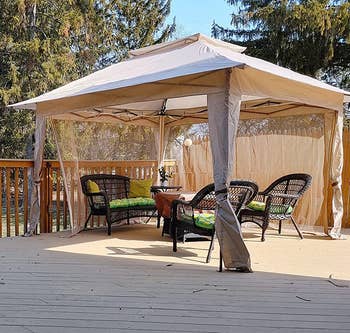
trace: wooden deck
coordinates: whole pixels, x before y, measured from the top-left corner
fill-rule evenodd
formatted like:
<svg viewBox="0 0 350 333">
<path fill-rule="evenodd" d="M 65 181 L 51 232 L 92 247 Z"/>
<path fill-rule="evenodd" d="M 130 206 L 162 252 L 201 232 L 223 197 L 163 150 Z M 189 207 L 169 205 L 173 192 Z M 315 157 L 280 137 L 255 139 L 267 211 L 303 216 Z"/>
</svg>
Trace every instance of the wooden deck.
<svg viewBox="0 0 350 333">
<path fill-rule="evenodd" d="M 153 225 L 132 225 L 113 230 L 112 236 L 108 237 L 104 230 L 86 231 L 70 239 L 67 233 L 45 234 L 29 238 L 0 239 L 0 332 L 46 332 L 200 332 L 350 332 L 350 240 L 333 241 L 315 236 L 308 236 L 302 241 L 292 234 L 288 236 L 277 236 L 275 231 L 268 232 L 266 243 L 260 243 L 257 233 L 250 229 L 245 231 L 246 242 L 251 253 L 255 274 L 217 273 L 218 245 L 210 264 L 204 264 L 208 242 L 193 242 L 179 245 L 179 251 L 173 256 L 169 239 L 160 237 L 160 230 Z M 330 273 L 338 281 L 328 280 Z"/>
</svg>

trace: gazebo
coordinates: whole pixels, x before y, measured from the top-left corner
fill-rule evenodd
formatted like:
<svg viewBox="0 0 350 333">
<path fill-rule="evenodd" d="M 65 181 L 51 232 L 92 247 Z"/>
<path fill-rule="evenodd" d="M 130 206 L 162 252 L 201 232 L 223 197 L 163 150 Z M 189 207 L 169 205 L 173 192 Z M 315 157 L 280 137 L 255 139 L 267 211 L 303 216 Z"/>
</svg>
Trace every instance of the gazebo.
<svg viewBox="0 0 350 333">
<path fill-rule="evenodd" d="M 324 212 L 332 209 L 333 227 L 329 234 L 335 238 L 340 237 L 343 206 L 341 188 L 341 175 L 343 160 L 342 145 L 343 103 L 350 101 L 350 93 L 303 75 L 259 59 L 244 55 L 244 48 L 207 37 L 200 34 L 196 34 L 182 39 L 131 51 L 128 59 L 87 76 L 38 97 L 12 105 L 16 109 L 31 109 L 36 111 L 35 157 L 34 179 L 36 184 L 40 184 L 40 171 L 42 160 L 46 121 L 78 121 L 113 122 L 153 127 L 158 138 L 158 163 L 163 161 L 168 129 L 178 125 L 208 122 L 213 162 L 213 175 L 216 191 L 224 190 L 232 174 L 235 149 L 235 140 L 239 119 L 248 120 L 274 119 L 277 125 L 288 119 L 310 115 L 317 116 L 322 128 L 324 154 L 322 175 L 324 182 L 322 190 Z M 217 216 L 217 225 L 220 244 L 230 242 L 236 219 L 223 196 L 219 194 L 217 198 L 219 205 Z M 30 217 L 32 231 L 39 219 L 38 185 L 33 191 Z M 70 193 L 73 198 L 70 203 L 72 229 L 75 233 L 80 230 L 83 222 L 81 217 L 73 214 L 74 206 L 74 193 Z M 224 252 L 225 263 L 229 263 L 229 254 L 233 249 L 228 247 Z M 79 173 L 79 160 L 76 160 L 77 181 Z M 60 157 L 62 172 L 65 161 Z M 65 179 L 66 190 L 69 194 L 69 185 Z M 279 135 L 285 135 L 282 130 Z M 327 200 L 332 204 L 327 206 Z"/>
</svg>

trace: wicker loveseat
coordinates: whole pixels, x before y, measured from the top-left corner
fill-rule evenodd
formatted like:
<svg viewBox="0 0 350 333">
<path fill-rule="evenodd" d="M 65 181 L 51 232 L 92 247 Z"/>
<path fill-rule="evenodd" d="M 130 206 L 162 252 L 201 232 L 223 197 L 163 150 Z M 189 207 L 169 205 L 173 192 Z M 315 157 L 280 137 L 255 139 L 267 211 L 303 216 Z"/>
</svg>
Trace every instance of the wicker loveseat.
<svg viewBox="0 0 350 333">
<path fill-rule="evenodd" d="M 89 215 L 85 223 L 85 229 L 91 216 L 105 216 L 106 218 L 108 229 L 108 235 L 111 235 L 111 224 L 124 220 L 129 221 L 130 218 L 139 217 L 151 217 L 156 216 L 157 211 L 155 205 L 154 200 L 150 198 L 137 198 L 129 199 L 130 185 L 130 178 L 124 176 L 108 174 L 96 174 L 92 175 L 86 175 L 81 177 L 82 190 L 87 199 L 90 209 Z M 91 183 L 94 187 L 94 191 L 91 187 Z"/>
</svg>

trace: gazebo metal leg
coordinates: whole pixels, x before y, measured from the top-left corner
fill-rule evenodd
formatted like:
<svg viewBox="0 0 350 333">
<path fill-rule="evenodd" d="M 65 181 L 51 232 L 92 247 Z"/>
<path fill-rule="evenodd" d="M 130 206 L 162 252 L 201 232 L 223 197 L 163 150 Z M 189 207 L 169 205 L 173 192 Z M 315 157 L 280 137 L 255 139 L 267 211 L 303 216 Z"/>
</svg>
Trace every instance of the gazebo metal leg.
<svg viewBox="0 0 350 333">
<path fill-rule="evenodd" d="M 153 218 L 157 212 L 156 210 L 154 211 L 153 211 L 151 216 L 145 216 L 148 217 L 147 221 L 144 223 L 147 224 L 151 219 L 152 218 Z M 158 223 L 157 224 L 157 228 L 159 228 Z M 157 214 L 157 218 L 158 220 L 158 216 Z"/>
<path fill-rule="evenodd" d="M 223 259 L 221 251 L 220 252 L 219 267 L 219 272 L 222 272 L 223 268 Z"/>
<path fill-rule="evenodd" d="M 177 252 L 177 229 L 174 222 L 173 224 L 172 222 L 173 226 L 172 224 L 172 229 L 173 245 L 173 252 Z"/>
<path fill-rule="evenodd" d="M 294 226 L 297 231 L 300 238 L 303 239 L 303 237 L 302 233 L 299 228 L 294 219 L 292 215 L 291 218 L 291 220 Z"/>
<path fill-rule="evenodd" d="M 85 223 L 84 228 L 85 230 L 87 227 L 88 222 L 92 215 L 91 211 Z"/>
<path fill-rule="evenodd" d="M 164 218 L 163 219 L 163 224 L 162 233 L 162 237 L 164 236 L 165 232 L 165 226 L 166 228 L 165 224 L 166 222 Z M 157 229 L 158 227 L 158 222 L 160 227 L 160 216 L 158 216 L 157 219 L 158 220 L 157 223 Z M 169 227 L 169 222 L 168 224 L 168 233 L 171 234 L 171 231 L 169 231 L 170 225 Z"/>
<path fill-rule="evenodd" d="M 269 224 L 269 221 L 266 217 L 264 221 L 263 219 L 262 225 L 261 223 L 262 233 L 261 240 L 262 242 L 265 241 L 265 233 L 267 229 Z"/>
<path fill-rule="evenodd" d="M 211 254 L 214 248 L 214 242 L 215 234 L 214 232 L 211 238 L 210 246 L 208 252 L 206 260 L 206 263 L 209 263 L 211 258 Z"/>
<path fill-rule="evenodd" d="M 279 220 L 279 224 L 278 233 L 281 234 L 281 232 L 282 220 Z"/>
<path fill-rule="evenodd" d="M 262 229 L 262 233 L 261 240 L 262 242 L 265 241 L 265 232 L 267 228 L 268 227 L 264 227 L 264 225 Z"/>
<path fill-rule="evenodd" d="M 112 223 L 111 218 L 111 213 L 108 211 L 106 215 L 107 225 L 108 234 L 110 237 L 111 233 L 111 227 Z"/>
</svg>

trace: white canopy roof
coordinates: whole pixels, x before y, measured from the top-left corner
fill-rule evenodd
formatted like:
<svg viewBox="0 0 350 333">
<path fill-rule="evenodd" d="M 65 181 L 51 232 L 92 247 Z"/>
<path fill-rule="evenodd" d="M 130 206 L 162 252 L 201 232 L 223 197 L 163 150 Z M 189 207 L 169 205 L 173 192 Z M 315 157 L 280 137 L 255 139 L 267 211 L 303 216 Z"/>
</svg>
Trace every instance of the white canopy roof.
<svg viewBox="0 0 350 333">
<path fill-rule="evenodd" d="M 199 97 L 192 100 L 177 98 L 186 96 L 203 95 L 214 92 L 221 92 L 225 84 L 224 70 L 232 69 L 237 94 L 242 95 L 257 96 L 253 98 L 274 99 L 322 107 L 334 110 L 342 110 L 342 104 L 346 98 L 350 98 L 349 93 L 309 77 L 278 66 L 268 62 L 242 54 L 244 48 L 197 34 L 183 39 L 136 50 L 130 52 L 130 58 L 99 71 L 35 98 L 12 105 L 15 109 L 36 109 L 39 113 L 57 118 L 81 118 L 83 111 L 86 119 L 98 118 L 105 114 L 118 114 L 118 110 L 128 110 L 130 116 L 133 111 L 142 113 L 141 116 L 146 117 L 146 111 L 160 111 L 165 104 L 167 109 L 177 110 L 182 113 L 185 108 L 203 111 L 204 97 Z"/>
</svg>

